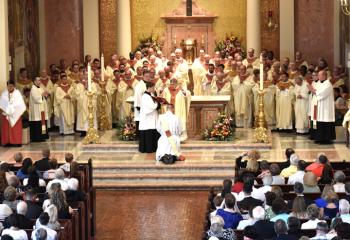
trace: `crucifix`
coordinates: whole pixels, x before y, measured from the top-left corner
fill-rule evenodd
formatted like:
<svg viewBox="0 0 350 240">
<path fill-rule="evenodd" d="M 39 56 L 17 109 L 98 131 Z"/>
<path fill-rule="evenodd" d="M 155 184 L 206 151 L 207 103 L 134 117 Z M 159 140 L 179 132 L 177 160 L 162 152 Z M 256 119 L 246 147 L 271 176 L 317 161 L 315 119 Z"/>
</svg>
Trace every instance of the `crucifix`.
<svg viewBox="0 0 350 240">
<path fill-rule="evenodd" d="M 186 0 L 186 16 L 192 16 L 192 0 Z"/>
</svg>

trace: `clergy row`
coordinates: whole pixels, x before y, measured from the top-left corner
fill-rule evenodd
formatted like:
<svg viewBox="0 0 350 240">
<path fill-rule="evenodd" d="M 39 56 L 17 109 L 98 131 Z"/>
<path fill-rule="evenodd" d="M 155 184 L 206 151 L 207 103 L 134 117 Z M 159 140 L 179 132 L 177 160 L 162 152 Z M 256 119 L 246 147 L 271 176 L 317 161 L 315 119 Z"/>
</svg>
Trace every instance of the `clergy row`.
<svg viewBox="0 0 350 240">
<path fill-rule="evenodd" d="M 260 59 L 255 56 L 254 49 L 249 49 L 246 59 L 242 60 L 242 56 L 238 54 L 229 57 L 217 51 L 213 58 L 201 50 L 199 56 L 191 66 L 194 82 L 190 82 L 188 72 L 189 66 L 183 57 L 181 49 L 177 49 L 167 60 L 160 51 L 155 52 L 150 47 L 144 55 L 137 51 L 129 60 L 123 57 L 112 56 L 109 64 L 103 69 L 105 81 L 101 81 L 101 68 L 99 59 L 92 60 L 88 54 L 82 65 L 76 59 L 69 68 L 63 58 L 57 67 L 55 64 L 50 65 L 49 73 L 43 70 L 39 78 L 34 79 L 34 86 L 27 76 L 27 72 L 23 67 L 20 71 L 16 86 L 23 95 L 28 109 L 30 122 L 37 122 L 36 127 L 32 127 L 33 136 L 38 135 L 34 129 L 42 129 L 42 131 L 55 125 L 60 127 L 60 134 L 70 134 L 74 132 L 74 124 L 78 131 L 86 132 L 87 124 L 87 82 L 86 67 L 89 62 L 92 68 L 92 91 L 96 93 L 94 100 L 95 125 L 100 127 L 102 115 L 107 121 L 107 129 L 129 115 L 131 111 L 135 111 L 135 120 L 139 122 L 140 100 L 145 88 L 145 82 L 152 82 L 155 86 L 155 95 L 164 97 L 170 103 L 175 104 L 175 113 L 180 118 L 183 131 L 182 139 L 186 139 L 186 121 L 188 114 L 190 102 L 190 93 L 188 89 L 192 90 L 194 95 L 230 95 L 231 99 L 226 109 L 227 114 L 234 114 L 237 127 L 252 127 L 254 116 L 257 116 L 257 99 Z M 309 99 L 311 91 L 308 87 L 312 81 L 318 79 L 317 72 L 324 69 L 329 80 L 333 86 L 343 88 L 345 76 L 343 67 L 336 67 L 332 75 L 328 69 L 327 62 L 321 58 L 317 66 L 307 63 L 300 52 L 296 52 L 295 61 L 291 63 L 287 57 L 282 63 L 273 58 L 273 53 L 263 50 L 261 54 L 264 67 L 264 87 L 265 115 L 268 125 L 282 129 L 290 129 L 294 118 L 298 132 L 307 132 L 307 116 L 311 114 L 311 107 L 305 107 L 311 104 Z M 135 100 L 133 109 L 125 100 L 133 95 Z M 44 136 L 37 139 L 32 137 L 33 141 L 43 140 Z M 41 99 L 40 105 L 34 101 Z M 45 123 L 44 119 L 48 122 L 45 128 Z"/>
</svg>

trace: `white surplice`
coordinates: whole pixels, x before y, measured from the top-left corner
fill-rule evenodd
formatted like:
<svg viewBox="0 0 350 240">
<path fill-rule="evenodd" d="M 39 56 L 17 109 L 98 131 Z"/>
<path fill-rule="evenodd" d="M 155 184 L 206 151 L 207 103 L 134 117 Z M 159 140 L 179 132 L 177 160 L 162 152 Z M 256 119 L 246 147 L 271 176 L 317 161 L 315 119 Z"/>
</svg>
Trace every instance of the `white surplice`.
<svg viewBox="0 0 350 240">
<path fill-rule="evenodd" d="M 134 95 L 134 120 L 136 121 L 140 121 L 140 111 L 136 108 L 140 108 L 141 106 L 141 100 L 142 96 L 146 90 L 146 85 L 144 81 L 142 80 L 135 86 Z"/>
<path fill-rule="evenodd" d="M 181 129 L 181 124 L 179 118 L 174 114 L 170 111 L 168 111 L 161 115 L 160 114 L 157 124 L 157 130 L 161 135 L 161 136 L 158 141 L 158 147 L 156 153 L 156 160 L 159 161 L 165 154 L 169 154 L 173 155 L 178 156 L 180 152 L 180 138 L 182 130 Z M 165 133 L 170 130 L 171 136 L 168 137 Z"/>
<path fill-rule="evenodd" d="M 317 121 L 320 122 L 335 122 L 335 112 L 334 97 L 333 88 L 331 83 L 328 79 L 318 84 L 316 89 L 317 107 Z"/>
<path fill-rule="evenodd" d="M 2 109 L 4 115 L 5 113 L 6 117 L 10 123 L 11 127 L 12 127 L 16 124 L 18 120 L 26 110 L 26 106 L 24 102 L 23 98 L 19 90 L 16 89 L 11 93 L 10 94 L 6 88 L 1 95 L 0 100 L 0 109 Z"/>
<path fill-rule="evenodd" d="M 158 103 L 153 100 L 151 96 L 148 92 L 145 92 L 142 96 L 141 98 L 139 128 L 140 131 L 145 130 L 156 129 L 156 126 L 158 118 L 158 110 L 157 112 Z"/>
</svg>

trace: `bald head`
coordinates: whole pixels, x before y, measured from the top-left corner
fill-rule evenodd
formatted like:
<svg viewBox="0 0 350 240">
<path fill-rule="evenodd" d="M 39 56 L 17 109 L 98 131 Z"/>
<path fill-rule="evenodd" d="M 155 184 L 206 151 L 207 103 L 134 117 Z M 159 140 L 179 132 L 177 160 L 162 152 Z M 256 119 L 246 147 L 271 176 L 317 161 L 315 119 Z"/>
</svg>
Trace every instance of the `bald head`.
<svg viewBox="0 0 350 240">
<path fill-rule="evenodd" d="M 318 79 L 321 81 L 323 81 L 327 79 L 327 72 L 324 70 L 320 70 L 322 71 L 319 71 L 318 75 Z"/>
</svg>

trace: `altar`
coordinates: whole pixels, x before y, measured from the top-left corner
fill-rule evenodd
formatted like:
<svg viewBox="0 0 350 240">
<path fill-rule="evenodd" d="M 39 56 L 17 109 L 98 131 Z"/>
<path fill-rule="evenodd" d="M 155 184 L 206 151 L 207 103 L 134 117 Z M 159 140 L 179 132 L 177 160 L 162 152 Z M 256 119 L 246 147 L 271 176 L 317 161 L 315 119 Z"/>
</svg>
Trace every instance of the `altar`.
<svg viewBox="0 0 350 240">
<path fill-rule="evenodd" d="M 191 96 L 191 101 L 189 113 L 187 121 L 187 132 L 189 139 L 200 139 L 204 130 L 208 127 L 212 125 L 213 121 L 217 119 L 219 114 L 225 110 L 226 105 L 230 100 L 230 95 L 225 95 L 223 96 Z M 125 101 L 133 105 L 134 99 L 133 95 Z"/>
</svg>

